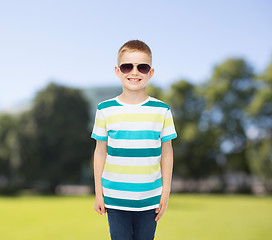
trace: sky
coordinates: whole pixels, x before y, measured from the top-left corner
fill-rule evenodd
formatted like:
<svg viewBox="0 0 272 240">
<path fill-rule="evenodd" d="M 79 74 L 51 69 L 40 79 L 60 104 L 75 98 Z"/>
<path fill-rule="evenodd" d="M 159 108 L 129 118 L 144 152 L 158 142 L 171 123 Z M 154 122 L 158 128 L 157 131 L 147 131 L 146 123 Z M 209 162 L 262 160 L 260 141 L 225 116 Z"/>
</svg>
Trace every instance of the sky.
<svg viewBox="0 0 272 240">
<path fill-rule="evenodd" d="M 35 97 L 36 93 L 52 81 L 69 87 L 84 88 L 102 86 L 121 86 L 121 82 L 114 73 L 114 67 L 117 63 L 117 52 L 122 45 L 129 40 L 138 39 L 148 44 L 152 51 L 153 61 L 152 66 L 155 70 L 154 76 L 150 79 L 150 83 L 163 88 L 168 88 L 171 84 L 183 79 L 195 84 L 200 84 L 208 80 L 214 67 L 230 57 L 244 58 L 254 69 L 258 73 L 262 73 L 272 59 L 272 33 L 271 29 L 272 17 L 272 2 L 268 0 L 242 0 L 170 1 L 153 0 L 121 1 L 53 0 L 42 1 L 38 0 L 15 0 L 4 1 L 0 0 L 0 110 L 5 109 Z"/>
</svg>

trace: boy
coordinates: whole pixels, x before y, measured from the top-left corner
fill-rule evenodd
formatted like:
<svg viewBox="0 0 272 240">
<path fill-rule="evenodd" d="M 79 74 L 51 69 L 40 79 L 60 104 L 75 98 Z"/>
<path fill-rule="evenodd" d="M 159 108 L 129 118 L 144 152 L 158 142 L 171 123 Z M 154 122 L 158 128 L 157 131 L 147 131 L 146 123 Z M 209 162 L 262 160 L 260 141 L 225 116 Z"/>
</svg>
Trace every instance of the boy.
<svg viewBox="0 0 272 240">
<path fill-rule="evenodd" d="M 150 49 L 144 42 L 137 40 L 127 41 L 118 51 L 118 64 L 115 68 L 116 75 L 121 80 L 123 91 L 120 95 L 99 103 L 97 107 L 94 126 L 91 137 L 97 140 L 94 155 L 94 167 L 95 189 L 96 195 L 94 209 L 103 216 L 107 211 L 111 239 L 124 240 L 132 239 L 145 240 L 154 239 L 157 223 L 168 206 L 173 164 L 173 153 L 171 140 L 177 137 L 170 108 L 167 104 L 155 98 L 148 96 L 145 90 L 149 79 L 153 76 L 154 72 L 152 66 L 152 54 Z"/>
</svg>

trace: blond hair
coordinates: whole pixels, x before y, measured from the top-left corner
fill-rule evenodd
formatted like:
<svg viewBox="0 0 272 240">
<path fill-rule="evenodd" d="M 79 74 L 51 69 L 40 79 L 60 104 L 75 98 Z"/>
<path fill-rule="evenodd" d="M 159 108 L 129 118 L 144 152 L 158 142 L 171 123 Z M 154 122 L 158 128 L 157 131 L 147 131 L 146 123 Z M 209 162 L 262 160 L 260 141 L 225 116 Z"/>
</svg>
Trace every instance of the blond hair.
<svg viewBox="0 0 272 240">
<path fill-rule="evenodd" d="M 151 64 L 152 62 L 152 53 L 148 45 L 142 41 L 138 40 L 131 40 L 122 45 L 118 52 L 118 64 L 119 66 L 120 59 L 123 53 L 126 52 L 133 52 L 138 51 L 146 53 L 150 58 Z"/>
</svg>

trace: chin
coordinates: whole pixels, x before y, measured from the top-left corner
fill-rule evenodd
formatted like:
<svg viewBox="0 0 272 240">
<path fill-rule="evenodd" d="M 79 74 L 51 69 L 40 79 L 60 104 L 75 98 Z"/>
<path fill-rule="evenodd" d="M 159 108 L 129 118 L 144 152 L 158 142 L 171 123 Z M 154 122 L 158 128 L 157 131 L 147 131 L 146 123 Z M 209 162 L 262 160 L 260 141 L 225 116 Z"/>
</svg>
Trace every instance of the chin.
<svg viewBox="0 0 272 240">
<path fill-rule="evenodd" d="M 146 88 L 144 87 L 131 87 L 123 86 L 127 89 L 132 91 L 136 91 Z"/>
</svg>

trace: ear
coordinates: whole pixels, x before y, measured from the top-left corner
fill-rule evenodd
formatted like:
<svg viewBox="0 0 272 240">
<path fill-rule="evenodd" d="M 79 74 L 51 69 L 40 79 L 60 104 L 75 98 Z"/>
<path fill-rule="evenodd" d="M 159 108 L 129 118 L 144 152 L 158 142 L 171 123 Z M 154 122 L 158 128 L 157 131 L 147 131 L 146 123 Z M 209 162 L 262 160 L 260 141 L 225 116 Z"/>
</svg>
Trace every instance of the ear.
<svg viewBox="0 0 272 240">
<path fill-rule="evenodd" d="M 154 68 L 151 68 L 150 72 L 149 73 L 149 79 L 152 78 L 152 77 L 154 73 Z"/>
<path fill-rule="evenodd" d="M 119 78 L 120 71 L 118 67 L 116 65 L 115 68 L 115 73 L 118 78 Z"/>
</svg>

